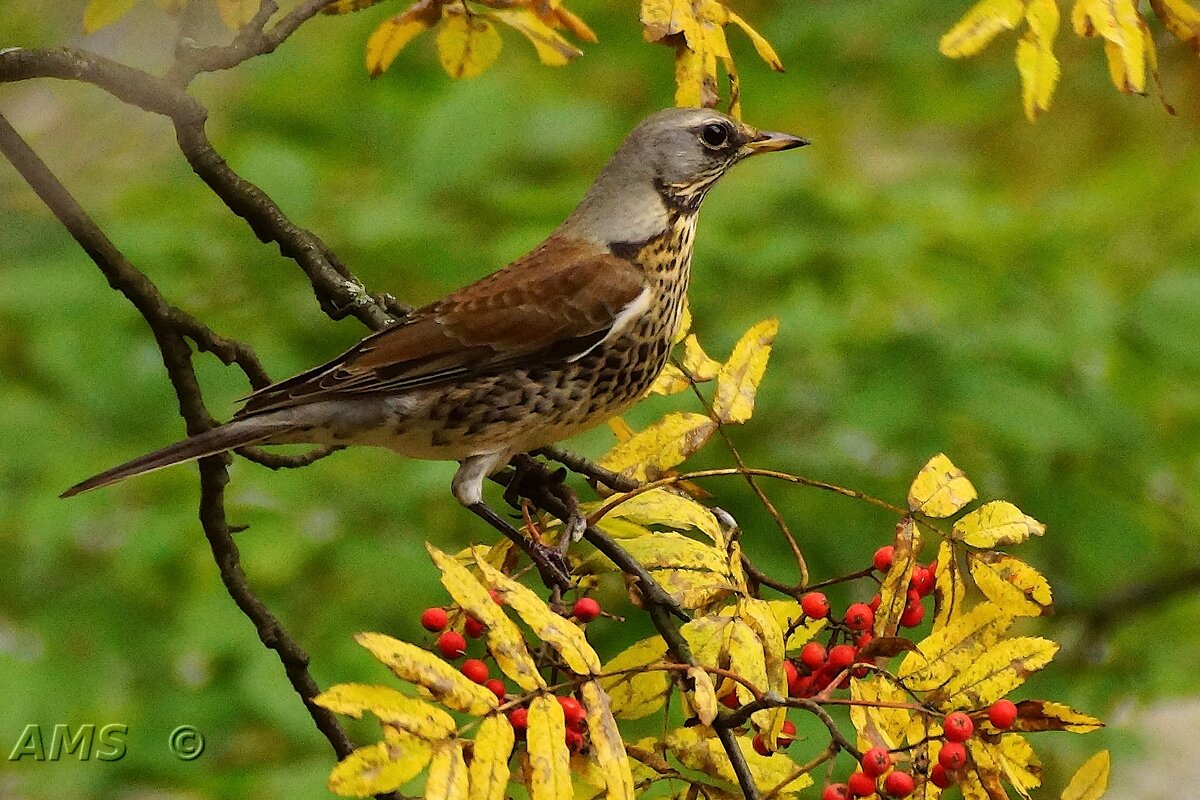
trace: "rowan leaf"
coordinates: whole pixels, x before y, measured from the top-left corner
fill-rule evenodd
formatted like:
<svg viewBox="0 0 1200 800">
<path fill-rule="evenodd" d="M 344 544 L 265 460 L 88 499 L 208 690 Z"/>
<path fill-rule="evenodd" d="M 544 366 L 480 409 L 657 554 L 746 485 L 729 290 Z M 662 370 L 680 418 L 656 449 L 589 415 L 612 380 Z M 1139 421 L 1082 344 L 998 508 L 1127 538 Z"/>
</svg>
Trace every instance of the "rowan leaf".
<svg viewBox="0 0 1200 800">
<path fill-rule="evenodd" d="M 481 717 L 499 705 L 495 694 L 468 679 L 452 666 L 433 654 L 419 647 L 382 634 L 366 632 L 355 635 L 355 640 L 399 677 L 425 689 L 439 702 L 454 710 Z"/>
<path fill-rule="evenodd" d="M 1112 80 L 1117 89 L 1126 93 L 1144 93 L 1146 80 L 1146 39 L 1143 29 L 1144 23 L 1137 9 L 1136 0 L 1077 0 L 1072 12 L 1072 23 L 1077 33 L 1082 36 L 1101 36 L 1105 41 L 1105 52 Z"/>
<path fill-rule="evenodd" d="M 978 553 L 972 552 L 967 555 L 968 568 L 976 584 L 986 597 L 1013 616 L 1039 616 L 1051 613 L 1052 597 L 1050 584 L 1035 568 L 1012 556 L 993 551 L 985 551 Z"/>
<path fill-rule="evenodd" d="M 704 51 L 693 50 L 681 40 L 676 45 L 676 53 L 674 63 L 674 78 L 676 86 L 674 101 L 677 107 L 701 107 L 711 100 L 715 91 L 715 81 L 709 82 L 706 88 Z"/>
<path fill-rule="evenodd" d="M 1108 787 L 1111 764 L 1111 758 L 1108 750 L 1102 750 L 1087 760 L 1074 774 L 1068 783 L 1061 796 L 1061 800 L 1099 800 L 1105 793 Z"/>
<path fill-rule="evenodd" d="M 535 11 L 549 24 L 553 27 L 567 30 L 571 35 L 587 43 L 596 43 L 598 39 L 594 31 L 579 17 L 557 2 L 549 4 L 543 4 L 539 3 L 534 5 Z"/>
<path fill-rule="evenodd" d="M 926 694 L 926 701 L 945 709 L 970 709 L 987 705 L 1004 696 L 1022 684 L 1028 676 L 1048 664 L 1058 650 L 1058 646 L 1055 642 L 1037 637 L 1013 637 L 994 644 L 978 655 L 955 654 L 948 659 L 952 673 L 945 683 Z"/>
<path fill-rule="evenodd" d="M 618 444 L 599 460 L 600 465 L 642 481 L 655 479 L 665 471 L 678 465 L 705 444 L 716 428 L 716 423 L 707 416 L 694 413 L 671 413 L 625 441 Z"/>
<path fill-rule="evenodd" d="M 789 654 L 799 649 L 806 643 L 814 638 L 827 624 L 827 620 L 806 618 L 797 601 L 791 599 L 766 601 L 766 605 L 774 617 L 777 624 L 786 637 L 785 652 Z"/>
<path fill-rule="evenodd" d="M 418 738 L 401 735 L 385 727 L 385 740 L 356 749 L 334 767 L 326 784 L 330 791 L 341 796 L 362 797 L 396 790 L 420 773 L 432 757 L 432 748 L 428 743 Z"/>
<path fill-rule="evenodd" d="M 601 671 L 600 660 L 580 627 L 555 612 L 534 592 L 483 561 L 476 560 L 486 583 L 498 592 L 504 604 L 513 610 L 540 640 L 550 645 L 560 656 L 568 668 L 579 675 L 588 675 Z"/>
<path fill-rule="evenodd" d="M 681 369 L 673 364 L 668 363 L 658 375 L 646 393 L 667 396 L 673 395 L 685 391 L 691 387 L 692 383 Z"/>
<path fill-rule="evenodd" d="M 880 586 L 880 604 L 875 614 L 874 631 L 875 636 L 895 636 L 899 629 L 899 623 L 908 601 L 907 593 L 910 579 L 917 563 L 917 554 L 921 547 L 920 533 L 912 518 L 907 516 L 897 524 L 895 532 L 893 561 Z"/>
<path fill-rule="evenodd" d="M 947 57 L 956 58 L 974 55 L 984 48 L 1001 31 L 1014 29 L 1023 19 L 1025 12 L 1025 0 L 979 0 L 939 41 L 939 51 Z"/>
<path fill-rule="evenodd" d="M 772 343 L 779 327 L 778 319 L 770 318 L 753 325 L 736 344 L 730 357 L 722 367 L 716 378 L 717 384 L 712 406 L 714 418 L 723 423 L 744 422 L 752 416 L 756 394 L 770 355 Z"/>
<path fill-rule="evenodd" d="M 436 40 L 440 61 L 446 73 L 455 79 L 473 78 L 479 75 L 495 62 L 501 50 L 502 42 L 500 35 L 489 20 L 480 15 L 468 15 L 454 7 L 444 7 L 442 22 Z"/>
<path fill-rule="evenodd" d="M 988 548 L 1005 545 L 1019 544 L 1032 536 L 1042 536 L 1046 530 L 1043 524 L 1021 512 L 1017 506 L 1005 501 L 991 501 L 965 515 L 955 522 L 951 536 L 973 547 Z"/>
<path fill-rule="evenodd" d="M 996 742 L 974 739 L 967 742 L 971 757 L 983 785 L 990 795 L 995 794 L 995 790 L 1004 791 L 999 786 L 999 780 L 1002 776 L 1025 800 L 1030 799 L 1030 789 L 1040 786 L 1042 774 L 1041 766 L 1032 748 L 1024 737 L 1016 734 L 1005 734 Z"/>
<path fill-rule="evenodd" d="M 747 681 L 761 692 L 768 688 L 767 668 L 763 644 L 754 631 L 741 617 L 734 617 L 724 629 L 725 641 L 722 650 L 723 660 L 727 660 L 729 669 Z M 754 695 L 743 683 L 737 683 L 735 688 L 740 704 L 744 705 L 755 699 Z M 762 710 L 752 715 L 758 728 L 764 728 L 771 722 Z M 722 666 L 722 663 L 706 663 L 705 666 Z"/>
<path fill-rule="evenodd" d="M 521 688 L 527 691 L 545 688 L 546 684 L 530 654 L 520 630 L 492 598 L 487 589 L 469 570 L 454 558 L 426 542 L 426 548 L 441 574 L 441 582 L 451 596 L 463 610 L 483 623 L 487 632 L 487 646 L 498 667 Z"/>
<path fill-rule="evenodd" d="M 432 0 L 420 0 L 405 11 L 381 23 L 372 33 L 368 39 L 365 49 L 365 65 L 370 77 L 376 77 L 386 71 L 403 48 L 418 35 L 438 22 L 440 18 L 439 6 Z"/>
<path fill-rule="evenodd" d="M 703 542 L 672 532 L 659 532 L 633 539 L 624 540 L 621 545 L 638 561 L 649 570 L 676 569 L 713 573 L 727 582 L 726 564 L 723 552 Z"/>
<path fill-rule="evenodd" d="M 541 19 L 533 10 L 526 8 L 498 9 L 489 12 L 489 16 L 498 20 L 518 31 L 527 38 L 534 47 L 541 63 L 551 66 L 563 66 L 582 55 L 582 51 L 569 42 Z"/>
<path fill-rule="evenodd" d="M 721 667 L 726 651 L 726 630 L 733 621 L 733 617 L 725 615 L 711 615 L 694 618 L 680 627 L 680 632 L 687 642 L 692 653 L 694 661 L 699 665 L 709 667 Z"/>
<path fill-rule="evenodd" d="M 156 5 L 165 12 L 173 16 L 181 12 L 188 2 L 188 0 L 156 0 Z"/>
<path fill-rule="evenodd" d="M 711 511 L 690 497 L 663 489 L 656 489 L 635 494 L 625 499 L 617 498 L 617 504 L 604 516 L 623 518 L 642 525 L 656 524 L 679 530 L 695 529 L 703 533 L 719 547 L 724 549 L 724 537 L 719 524 Z"/>
<path fill-rule="evenodd" d="M 665 641 L 660 636 L 653 636 L 638 642 L 621 652 L 604 665 L 602 672 L 606 674 L 621 672 L 624 673 L 600 679 L 601 686 L 609 696 L 614 715 L 623 719 L 637 719 L 652 713 L 662 707 L 671 688 L 670 677 L 666 671 L 644 670 L 647 666 L 662 662 L 667 652 Z"/>
<path fill-rule="evenodd" d="M 572 800 L 573 796 L 570 767 L 570 755 L 565 742 L 566 730 L 562 708 L 552 695 L 538 694 L 530 701 L 526 738 L 530 769 L 529 786 L 531 800 Z"/>
<path fill-rule="evenodd" d="M 729 578 L 719 574 L 705 570 L 685 569 L 658 569 L 652 571 L 652 576 L 668 593 L 677 604 L 686 609 L 695 609 L 706 608 L 726 600 L 729 596 L 738 592 L 739 587 L 731 582 Z"/>
<path fill-rule="evenodd" d="M 1014 732 L 1036 732 L 1048 730 L 1061 730 L 1076 733 L 1089 733 L 1105 726 L 1101 720 L 1079 712 L 1063 704 L 1037 700 L 1025 700 L 1017 704 L 1018 716 L 1011 728 Z M 985 721 L 984 729 L 990 731 L 996 729 Z"/>
<path fill-rule="evenodd" d="M 1048 109 L 1061 72 L 1059 63 L 1053 52 L 1053 42 L 1058 30 L 1060 15 L 1057 0 L 1030 0 L 1025 14 L 1029 28 L 1018 42 L 1016 50 L 1016 62 L 1022 85 L 1022 102 L 1027 117 L 1031 122 L 1041 113 Z"/>
<path fill-rule="evenodd" d="M 597 681 L 587 681 L 582 686 L 583 704 L 586 710 L 586 718 L 593 754 L 604 775 L 607 800 L 635 800 L 634 784 L 629 761 L 622 736 L 612 712 L 609 697 Z"/>
<path fill-rule="evenodd" d="M 649 42 L 657 42 L 677 34 L 681 34 L 689 44 L 699 39 L 698 24 L 694 14 L 692 0 L 642 0 L 639 17 L 643 28 L 644 39 Z"/>
<path fill-rule="evenodd" d="M 254 17 L 260 6 L 260 0 L 216 0 L 220 18 L 227 28 L 235 31 L 248 24 Z"/>
<path fill-rule="evenodd" d="M 788 691 L 787 679 L 784 666 L 785 652 L 783 633 L 766 601 L 747 596 L 739 604 L 740 618 L 751 628 L 759 642 L 765 669 L 765 682 L 760 687 L 787 697 Z M 773 742 L 778 739 L 786 716 L 786 706 L 757 712 L 751 718 L 759 727 L 765 741 Z"/>
<path fill-rule="evenodd" d="M 456 740 L 443 742 L 435 746 L 426 777 L 424 796 L 425 800 L 464 800 L 470 796 L 469 773 L 464 759 L 462 742 Z"/>
<path fill-rule="evenodd" d="M 729 21 L 738 26 L 751 41 L 760 58 L 776 71 L 783 72 L 784 68 L 781 60 L 769 41 L 748 24 L 745 20 L 730 10 L 728 16 Z"/>
<path fill-rule="evenodd" d="M 936 578 L 934 592 L 934 613 L 932 631 L 938 631 L 955 621 L 964 611 L 963 606 L 965 594 L 964 582 L 955 558 L 952 544 L 948 541 L 942 541 L 939 545 L 936 563 Z"/>
<path fill-rule="evenodd" d="M 931 517 L 941 518 L 950 516 L 978 497 L 975 488 L 962 472 L 943 454 L 939 453 L 926 463 L 915 478 L 909 490 L 908 501 L 910 510 L 923 513 Z"/>
<path fill-rule="evenodd" d="M 335 685 L 313 698 L 312 702 L 331 711 L 358 719 L 365 712 L 369 712 L 397 729 L 429 741 L 439 741 L 449 737 L 458 729 L 454 719 L 444 711 L 421 700 L 404 694 L 390 687 L 352 683 Z"/>
<path fill-rule="evenodd" d="M 935 628 L 927 638 L 917 644 L 917 651 L 908 654 L 902 662 L 897 677 L 911 690 L 918 693 L 935 690 L 951 679 L 953 673 L 993 646 L 1010 627 L 1014 618 L 997 605 L 984 601 L 939 630 Z"/>
<path fill-rule="evenodd" d="M 1186 0 L 1150 0 L 1150 5 L 1167 30 L 1178 39 L 1200 53 L 1200 12 Z"/>
<path fill-rule="evenodd" d="M 470 795 L 474 800 L 505 800 L 510 776 L 509 762 L 515 742 L 515 732 L 505 715 L 490 714 L 482 721 L 473 740 L 472 758 L 469 771 Z"/>
<path fill-rule="evenodd" d="M 911 701 L 903 689 L 883 674 L 873 673 L 863 679 L 850 678 L 850 697 L 856 704 L 850 707 L 851 720 L 858 734 L 858 747 L 863 750 L 873 747 L 883 747 L 891 750 L 901 746 L 913 718 L 912 712 L 905 708 L 882 707 L 876 704 L 903 704 Z"/>
<path fill-rule="evenodd" d="M 718 703 L 714 685 L 711 677 L 704 669 L 697 667 L 690 667 L 687 674 L 692 683 L 693 690 L 690 698 L 698 719 L 703 725 L 711 726 L 718 713 Z"/>
<path fill-rule="evenodd" d="M 665 743 L 681 764 L 724 782 L 732 789 L 737 783 L 730 761 L 719 739 L 707 728 L 692 727 L 675 729 L 666 736 Z M 740 736 L 736 741 L 743 753 L 756 784 L 772 794 L 784 794 L 796 792 L 811 785 L 814 779 L 807 773 L 798 771 L 793 760 L 782 754 L 763 756 L 754 751 L 750 740 Z"/>
<path fill-rule="evenodd" d="M 683 352 L 681 363 L 683 369 L 695 382 L 707 382 L 717 377 L 721 370 L 722 363 L 708 356 L 699 343 L 694 334 L 689 334 L 683 341 Z"/>
<path fill-rule="evenodd" d="M 90 0 L 83 13 L 82 30 L 85 35 L 90 34 L 113 23 L 125 15 L 137 4 L 138 0 Z"/>
</svg>

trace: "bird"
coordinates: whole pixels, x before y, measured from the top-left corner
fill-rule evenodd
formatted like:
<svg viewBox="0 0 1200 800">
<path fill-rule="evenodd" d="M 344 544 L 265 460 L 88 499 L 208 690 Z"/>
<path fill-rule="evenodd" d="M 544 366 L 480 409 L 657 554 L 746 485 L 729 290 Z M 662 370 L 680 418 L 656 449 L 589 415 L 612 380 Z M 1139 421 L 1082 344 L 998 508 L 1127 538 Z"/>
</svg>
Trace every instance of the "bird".
<svg viewBox="0 0 1200 800">
<path fill-rule="evenodd" d="M 105 471 L 66 489 L 62 497 L 74 496 L 146 472 L 252 445 L 295 444 L 383 446 L 410 458 L 459 461 L 450 489 L 457 501 L 509 535 L 521 536 L 483 502 L 483 482 L 517 455 L 552 444 L 617 416 L 642 398 L 666 364 L 686 303 L 698 210 L 709 191 L 731 167 L 749 157 L 808 145 L 804 137 L 756 129 L 711 108 L 669 108 L 649 115 L 629 133 L 574 210 L 543 242 L 505 267 L 415 311 L 367 337 L 333 360 L 253 392 L 230 421 Z"/>
</svg>

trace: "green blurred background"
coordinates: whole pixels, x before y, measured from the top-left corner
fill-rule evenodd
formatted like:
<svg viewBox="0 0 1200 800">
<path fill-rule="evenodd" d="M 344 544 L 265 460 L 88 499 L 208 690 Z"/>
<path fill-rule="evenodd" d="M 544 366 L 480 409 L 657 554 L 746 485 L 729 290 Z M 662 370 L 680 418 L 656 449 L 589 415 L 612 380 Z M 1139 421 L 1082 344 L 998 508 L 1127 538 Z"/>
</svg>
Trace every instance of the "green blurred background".
<svg viewBox="0 0 1200 800">
<path fill-rule="evenodd" d="M 1099 735 L 1037 734 L 1051 790 L 1095 749 L 1114 748 L 1118 797 L 1182 797 L 1169 782 L 1199 777 L 1178 731 L 1200 725 L 1200 601 L 1193 586 L 1146 609 L 1107 608 L 1126 585 L 1163 581 L 1200 561 L 1200 74 L 1195 54 L 1172 42 L 1162 52 L 1163 81 L 1180 116 L 1112 89 L 1098 42 L 1059 35 L 1065 75 L 1051 111 L 1034 125 L 1023 120 L 1009 35 L 973 61 L 951 62 L 936 54 L 937 37 L 966 9 L 967 2 L 746 2 L 734 6 L 774 42 L 789 72 L 772 75 L 737 31 L 729 34 L 742 71 L 746 120 L 811 137 L 812 148 L 739 167 L 709 198 L 698 237 L 693 301 L 698 337 L 719 358 L 754 320 L 779 315 L 783 325 L 754 420 L 732 434 L 750 464 L 795 471 L 899 501 L 925 458 L 945 450 L 988 498 L 1008 498 L 1048 525 L 1047 537 L 1017 551 L 1049 575 L 1065 612 L 1028 627 L 1065 643 L 1060 658 L 1018 695 L 1056 698 L 1114 723 Z M 119 762 L 0 763 L 0 797 L 321 798 L 332 757 L 280 670 L 222 588 L 197 522 L 194 467 L 169 470 L 65 503 L 56 494 L 80 478 L 182 435 L 173 397 L 148 330 L 5 163 L 0 165 L 0 552 L 0 748 L 7 757 L 27 724 L 127 723 L 129 753 Z M 360 53 L 369 31 L 399 5 L 313 21 L 274 55 L 195 84 L 212 109 L 210 135 L 234 168 L 267 190 L 296 221 L 320 233 L 370 287 L 419 304 L 508 262 L 560 222 L 629 127 L 672 99 L 671 51 L 642 43 L 635 3 L 580 0 L 574 6 L 602 38 L 569 68 L 540 67 L 527 44 L 508 31 L 499 64 L 477 80 L 455 83 L 442 74 L 429 36 L 411 45 L 382 79 L 368 80 Z M 354 320 L 332 323 L 319 313 L 299 269 L 256 240 L 187 169 L 166 123 L 88 87 L 46 81 L 0 87 L 0 107 L 129 257 L 179 305 L 254 347 L 276 378 L 337 354 L 365 332 Z M 420 640 L 418 609 L 445 600 L 420 544 L 427 537 L 449 547 L 494 537 L 448 495 L 452 467 L 367 451 L 342 453 L 302 471 L 277 473 L 236 462 L 228 501 L 250 582 L 312 656 L 318 683 L 388 678 L 350 638 L 369 629 Z M 172 24 L 148 1 L 123 22 L 81 41 L 81 1 L 4 0 L 0 46 L 83 45 L 140 65 L 161 66 L 170 53 Z M 890 535 L 893 519 L 852 501 L 789 487 L 767 487 L 798 532 L 817 578 L 859 569 Z M 741 483 L 709 486 L 743 524 L 748 551 L 782 578 L 796 577 L 777 533 Z M 247 387 L 239 374 L 201 357 L 201 374 L 214 414 L 228 416 Z M 201 759 L 183 763 L 166 754 L 166 734 L 180 724 L 196 725 L 209 742 Z M 608 653 L 646 633 L 636 622 L 593 625 L 597 647 Z M 686 395 L 653 401 L 630 416 L 634 424 L 694 403 Z M 612 436 L 600 430 L 572 444 L 591 456 L 604 452 Z M 1086 629 L 1080 613 L 1097 608 L 1116 612 L 1107 630 Z M 715 441 L 695 464 L 730 463 Z M 351 728 L 361 742 L 377 735 L 366 723 Z M 792 748 L 802 760 L 818 738 Z"/>
</svg>

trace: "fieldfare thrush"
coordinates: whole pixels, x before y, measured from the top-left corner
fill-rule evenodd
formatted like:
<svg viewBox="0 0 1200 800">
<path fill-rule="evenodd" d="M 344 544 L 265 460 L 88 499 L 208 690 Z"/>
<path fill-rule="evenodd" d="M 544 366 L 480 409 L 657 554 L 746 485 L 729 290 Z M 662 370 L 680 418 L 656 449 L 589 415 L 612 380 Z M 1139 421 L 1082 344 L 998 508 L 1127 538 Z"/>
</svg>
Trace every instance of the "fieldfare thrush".
<svg viewBox="0 0 1200 800">
<path fill-rule="evenodd" d="M 711 109 L 660 110 L 637 126 L 609 161 L 575 210 L 543 243 L 508 266 L 418 310 L 367 338 L 334 360 L 254 392 L 230 422 L 98 474 L 66 490 L 64 498 L 135 475 L 249 445 L 304 443 L 383 446 L 413 458 L 460 461 L 451 489 L 461 503 L 507 533 L 525 539 L 482 502 L 482 482 L 517 454 L 551 444 L 610 419 L 640 400 L 665 365 L 685 305 L 697 212 L 709 189 L 733 165 L 749 156 L 803 146 L 807 140 L 782 133 L 758 131 Z"/>
</svg>

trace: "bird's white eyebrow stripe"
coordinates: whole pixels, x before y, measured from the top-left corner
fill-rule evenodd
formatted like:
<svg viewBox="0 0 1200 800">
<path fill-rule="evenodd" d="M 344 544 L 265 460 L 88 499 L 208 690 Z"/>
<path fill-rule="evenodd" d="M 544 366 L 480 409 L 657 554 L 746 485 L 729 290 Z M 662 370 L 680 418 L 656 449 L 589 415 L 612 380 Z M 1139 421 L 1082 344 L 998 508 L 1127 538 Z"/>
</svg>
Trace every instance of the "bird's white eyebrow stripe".
<svg viewBox="0 0 1200 800">
<path fill-rule="evenodd" d="M 590 347 L 568 359 L 568 362 L 573 362 L 585 356 L 593 350 L 608 341 L 623 334 L 629 327 L 635 319 L 643 315 L 651 307 L 651 287 L 646 286 L 636 297 L 622 308 L 614 318 L 607 334 L 600 340 Z"/>
</svg>

